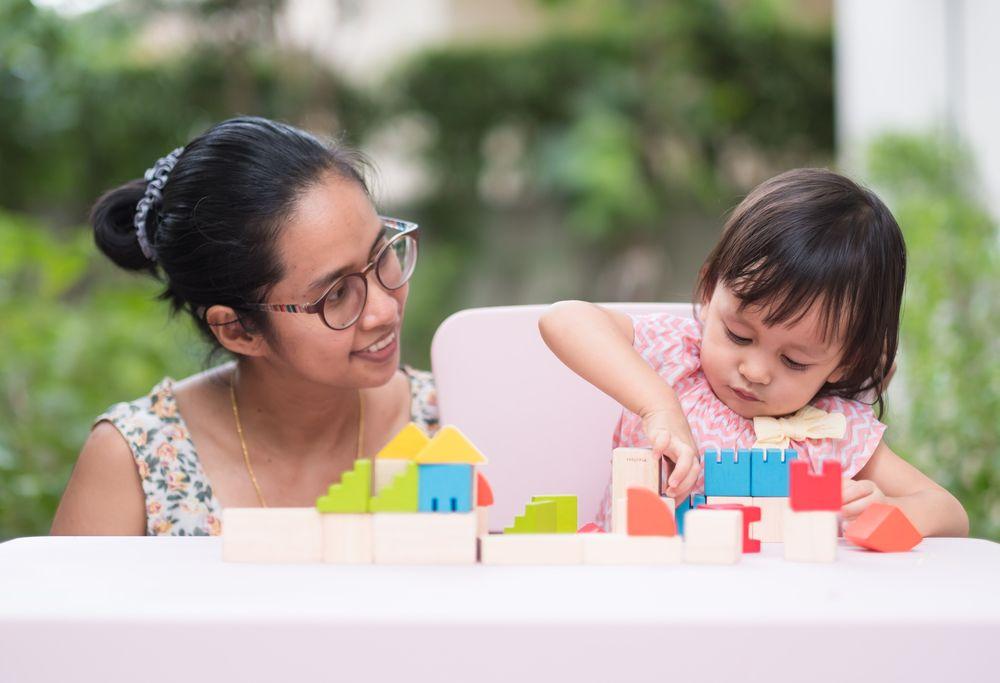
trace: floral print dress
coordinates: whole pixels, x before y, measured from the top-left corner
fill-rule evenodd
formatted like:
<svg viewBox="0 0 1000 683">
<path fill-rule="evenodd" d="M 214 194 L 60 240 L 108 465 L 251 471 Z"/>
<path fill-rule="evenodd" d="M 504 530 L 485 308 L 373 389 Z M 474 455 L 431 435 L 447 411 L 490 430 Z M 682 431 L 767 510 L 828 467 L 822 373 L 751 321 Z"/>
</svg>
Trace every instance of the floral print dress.
<svg viewBox="0 0 1000 683">
<path fill-rule="evenodd" d="M 222 509 L 204 472 L 173 392 L 174 379 L 166 377 L 143 398 L 114 405 L 96 419 L 94 425 L 104 420 L 114 425 L 126 440 L 134 458 L 145 496 L 147 520 L 146 535 L 199 536 L 220 534 Z M 431 374 L 404 366 L 402 370 L 410 380 L 411 398 L 411 420 L 432 435 L 438 429 L 438 411 L 435 387 Z"/>
</svg>

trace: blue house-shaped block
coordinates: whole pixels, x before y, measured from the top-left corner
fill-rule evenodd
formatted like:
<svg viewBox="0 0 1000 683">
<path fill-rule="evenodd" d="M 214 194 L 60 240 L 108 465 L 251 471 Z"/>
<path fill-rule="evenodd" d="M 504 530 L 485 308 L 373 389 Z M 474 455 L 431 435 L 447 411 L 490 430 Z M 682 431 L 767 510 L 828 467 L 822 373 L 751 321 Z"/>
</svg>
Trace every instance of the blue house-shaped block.
<svg viewBox="0 0 1000 683">
<path fill-rule="evenodd" d="M 419 464 L 418 508 L 419 512 L 469 512 L 472 508 L 472 492 L 473 466 L 466 464 Z"/>
</svg>

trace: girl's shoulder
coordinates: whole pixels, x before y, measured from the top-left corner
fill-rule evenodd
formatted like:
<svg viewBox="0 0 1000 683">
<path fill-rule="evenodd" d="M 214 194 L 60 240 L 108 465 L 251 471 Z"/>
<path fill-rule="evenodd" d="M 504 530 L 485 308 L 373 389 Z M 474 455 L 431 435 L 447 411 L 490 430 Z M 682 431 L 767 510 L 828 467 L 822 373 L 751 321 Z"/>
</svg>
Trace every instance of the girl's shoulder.
<svg viewBox="0 0 1000 683">
<path fill-rule="evenodd" d="M 669 383 L 674 386 L 683 379 L 694 374 L 700 369 L 701 336 L 701 327 L 699 322 L 692 318 L 663 313 L 656 313 L 646 315 L 632 316 L 634 333 L 633 348 Z"/>
<path fill-rule="evenodd" d="M 850 478 L 857 474 L 867 463 L 880 443 L 887 428 L 876 416 L 873 406 L 863 401 L 832 396 L 828 396 L 814 400 L 811 405 L 829 413 L 844 415 L 844 434 L 842 438 L 836 439 L 807 440 L 800 444 L 795 444 L 813 461 L 835 458 L 841 462 L 843 477 Z"/>
</svg>

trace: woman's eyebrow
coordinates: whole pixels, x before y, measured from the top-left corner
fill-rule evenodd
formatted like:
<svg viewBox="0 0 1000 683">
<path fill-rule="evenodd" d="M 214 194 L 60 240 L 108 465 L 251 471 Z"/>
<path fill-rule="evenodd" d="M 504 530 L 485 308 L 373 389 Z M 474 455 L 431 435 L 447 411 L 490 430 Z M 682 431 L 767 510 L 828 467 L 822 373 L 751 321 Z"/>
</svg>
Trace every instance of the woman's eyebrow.
<svg viewBox="0 0 1000 683">
<path fill-rule="evenodd" d="M 308 290 L 312 290 L 323 286 L 331 284 L 338 278 L 352 270 L 352 265 L 345 265 L 320 277 L 315 280 L 308 286 Z M 380 229 L 368 252 L 370 258 L 379 242 L 383 237 L 385 230 Z"/>
</svg>

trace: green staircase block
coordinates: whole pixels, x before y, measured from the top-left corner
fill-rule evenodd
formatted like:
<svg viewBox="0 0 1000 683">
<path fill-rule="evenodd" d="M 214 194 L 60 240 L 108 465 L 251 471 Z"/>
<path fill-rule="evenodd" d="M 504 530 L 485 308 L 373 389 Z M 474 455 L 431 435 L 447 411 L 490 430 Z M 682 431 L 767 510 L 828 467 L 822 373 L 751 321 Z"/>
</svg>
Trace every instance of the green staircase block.
<svg viewBox="0 0 1000 683">
<path fill-rule="evenodd" d="M 578 526 L 578 500 L 576 495 L 566 494 L 548 494 L 544 495 L 537 495 L 532 497 L 532 502 L 538 502 L 551 501 L 556 503 L 556 533 L 576 533 Z"/>
<path fill-rule="evenodd" d="M 318 498 L 315 505 L 320 513 L 364 513 L 368 511 L 372 481 L 372 462 L 368 459 L 360 459 L 355 462 L 353 469 L 343 474 L 340 482 L 329 486 L 327 494 Z"/>
<path fill-rule="evenodd" d="M 523 514 L 515 518 L 513 526 L 506 528 L 504 533 L 555 533 L 557 528 L 557 505 L 555 501 L 527 502 Z"/>
<path fill-rule="evenodd" d="M 370 499 L 369 508 L 371 512 L 418 512 L 418 486 L 419 482 L 418 465 L 414 462 L 408 462 L 403 472 L 399 474 L 375 496 Z"/>
</svg>

